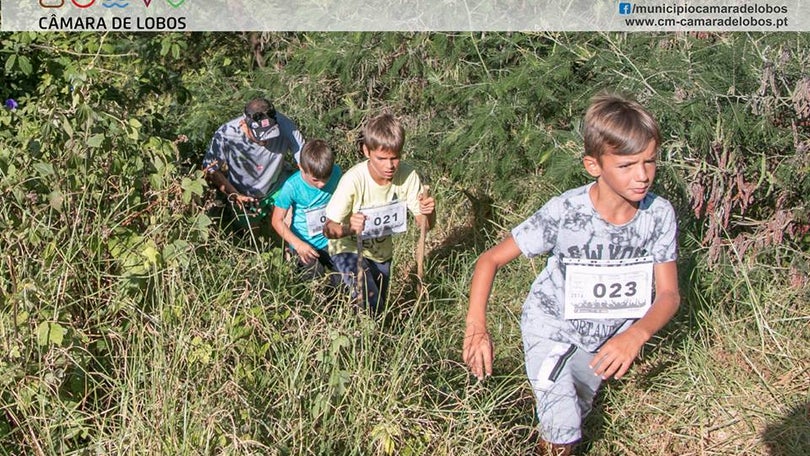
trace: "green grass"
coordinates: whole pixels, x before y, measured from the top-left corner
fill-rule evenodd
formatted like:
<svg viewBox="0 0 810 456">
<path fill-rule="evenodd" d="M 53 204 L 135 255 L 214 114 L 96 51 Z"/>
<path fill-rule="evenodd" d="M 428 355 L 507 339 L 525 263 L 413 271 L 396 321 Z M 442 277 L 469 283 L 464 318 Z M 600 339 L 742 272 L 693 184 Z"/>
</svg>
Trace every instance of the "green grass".
<svg viewBox="0 0 810 456">
<path fill-rule="evenodd" d="M 40 367 L 6 385 L 4 412 L 13 424 L 4 431 L 6 453 L 70 454 L 80 447 L 107 454 L 518 454 L 529 452 L 534 438 L 531 395 L 522 367 L 518 322 L 520 303 L 534 271 L 528 260 L 502 271 L 492 303 L 490 327 L 496 338 L 496 374 L 481 385 L 468 375 L 459 360 L 467 285 L 474 254 L 466 251 L 428 264 L 428 294 L 408 299 L 401 280 L 392 290 L 399 298 L 386 323 L 372 320 L 345 302 L 324 303 L 310 286 L 293 283 L 285 266 L 271 264 L 274 255 L 230 249 L 229 240 L 215 237 L 186 267 L 154 270 L 144 291 L 132 292 L 108 290 L 110 297 L 101 307 L 91 295 L 83 303 L 100 307 L 83 326 L 72 326 L 66 341 L 39 346 L 29 356 Z M 759 264 L 772 279 L 755 285 L 737 276 L 725 278 L 738 286 L 734 309 L 715 301 L 697 301 L 689 292 L 709 296 L 731 291 L 686 289 L 683 311 L 662 338 L 654 341 L 626 380 L 608 383 L 588 424 L 589 437 L 582 448 L 588 454 L 802 454 L 810 428 L 802 408 L 807 401 L 808 335 L 805 293 L 772 286 L 780 280 L 779 270 Z M 44 294 L 41 301 L 59 315 L 60 304 Z M 404 241 L 397 252 L 400 259 L 408 255 Z M 22 344 L 31 337 L 5 335 Z M 53 262 L 54 272 L 70 264 Z M 750 274 L 742 264 L 736 273 Z"/>
</svg>

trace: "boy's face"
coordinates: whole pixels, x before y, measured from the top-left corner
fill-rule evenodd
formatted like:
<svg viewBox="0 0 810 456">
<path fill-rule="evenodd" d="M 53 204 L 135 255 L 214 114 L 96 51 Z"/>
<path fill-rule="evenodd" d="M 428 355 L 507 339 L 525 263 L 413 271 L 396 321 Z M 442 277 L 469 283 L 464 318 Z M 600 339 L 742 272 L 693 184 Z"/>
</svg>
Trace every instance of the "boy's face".
<svg viewBox="0 0 810 456">
<path fill-rule="evenodd" d="M 311 174 L 303 169 L 300 170 L 302 179 L 308 184 L 316 188 L 321 189 L 328 183 L 329 178 L 324 179 L 320 179 L 315 177 Z"/>
<path fill-rule="evenodd" d="M 390 184 L 400 164 L 400 155 L 393 151 L 381 148 L 373 150 L 370 150 L 363 144 L 363 151 L 365 156 L 369 159 L 368 166 L 369 171 L 372 177 L 377 184 L 384 185 Z"/>
<path fill-rule="evenodd" d="M 608 195 L 616 195 L 631 203 L 637 203 L 641 201 L 650 189 L 656 172 L 657 149 L 654 141 L 650 141 L 645 150 L 636 154 L 628 155 L 620 155 L 609 152 L 605 153 L 598 159 L 587 155 L 583 160 L 587 172 L 593 176 L 599 178 L 597 183 L 600 187 L 600 191 L 606 191 Z"/>
</svg>

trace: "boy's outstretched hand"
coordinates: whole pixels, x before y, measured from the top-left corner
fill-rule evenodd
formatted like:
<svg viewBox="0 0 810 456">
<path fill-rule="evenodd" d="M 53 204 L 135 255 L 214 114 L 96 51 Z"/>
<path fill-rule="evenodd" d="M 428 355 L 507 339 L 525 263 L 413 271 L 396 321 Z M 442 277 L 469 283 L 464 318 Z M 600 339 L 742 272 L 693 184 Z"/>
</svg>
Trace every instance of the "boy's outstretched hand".
<svg viewBox="0 0 810 456">
<path fill-rule="evenodd" d="M 228 196 L 229 201 L 234 203 L 241 209 L 247 204 L 254 203 L 258 201 L 256 198 L 247 195 L 243 195 L 238 193 L 233 193 Z"/>
<path fill-rule="evenodd" d="M 593 369 L 595 374 L 600 376 L 604 379 L 608 379 L 612 376 L 619 380 L 628 370 L 633 362 L 639 354 L 641 348 L 649 338 L 640 330 L 631 326 L 625 331 L 616 335 L 610 339 L 602 346 L 594 357 L 589 366 Z"/>
<path fill-rule="evenodd" d="M 463 359 L 474 375 L 480 380 L 492 374 L 493 348 L 490 336 L 486 329 L 486 306 L 497 270 L 519 256 L 521 251 L 510 234 L 505 239 L 479 256 L 473 274 L 470 290 L 470 303 L 466 319 L 467 323 L 463 348 Z"/>
<path fill-rule="evenodd" d="M 479 380 L 492 375 L 493 347 L 490 336 L 485 327 L 477 324 L 468 323 L 466 328 L 463 346 L 463 359 L 465 363 Z"/>
<path fill-rule="evenodd" d="M 590 364 L 595 374 L 607 379 L 612 376 L 617 379 L 621 378 L 627 371 L 632 363 L 639 354 L 641 347 L 673 317 L 679 306 L 680 298 L 678 289 L 677 268 L 675 261 L 654 264 L 655 290 L 656 298 L 651 307 L 644 316 L 633 324 L 625 331 L 611 338 L 602 346 L 594 357 Z"/>
</svg>

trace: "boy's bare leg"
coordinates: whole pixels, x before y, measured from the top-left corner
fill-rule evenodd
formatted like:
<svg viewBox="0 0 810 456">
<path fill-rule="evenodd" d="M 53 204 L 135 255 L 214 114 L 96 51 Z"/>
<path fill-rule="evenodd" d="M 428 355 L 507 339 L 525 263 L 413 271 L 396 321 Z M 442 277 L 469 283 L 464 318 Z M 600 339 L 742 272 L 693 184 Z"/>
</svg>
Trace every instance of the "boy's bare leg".
<svg viewBox="0 0 810 456">
<path fill-rule="evenodd" d="M 572 454 L 573 446 L 572 444 L 554 444 L 547 442 L 543 440 L 539 440 L 537 448 L 537 456 L 569 456 Z"/>
</svg>

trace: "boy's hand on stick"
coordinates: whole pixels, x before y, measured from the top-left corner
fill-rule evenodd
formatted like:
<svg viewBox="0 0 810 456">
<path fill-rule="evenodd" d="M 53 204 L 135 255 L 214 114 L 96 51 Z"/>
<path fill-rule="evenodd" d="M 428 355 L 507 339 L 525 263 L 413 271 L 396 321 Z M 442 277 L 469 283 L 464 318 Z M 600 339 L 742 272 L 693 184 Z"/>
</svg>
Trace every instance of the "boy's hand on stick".
<svg viewBox="0 0 810 456">
<path fill-rule="evenodd" d="M 228 199 L 235 203 L 240 209 L 246 204 L 254 203 L 257 201 L 256 198 L 249 196 L 237 193 L 233 193 L 228 196 Z"/>
<path fill-rule="evenodd" d="M 352 233 L 356 235 L 361 234 L 364 228 L 366 217 L 364 214 L 358 212 L 351 215 L 349 222 L 349 226 Z"/>
<path fill-rule="evenodd" d="M 463 349 L 463 359 L 465 363 L 480 381 L 492 374 L 493 348 L 492 342 L 489 334 L 484 326 L 472 323 L 468 323 L 466 328 Z"/>
<path fill-rule="evenodd" d="M 435 199 L 431 196 L 425 196 L 425 193 L 421 193 L 419 196 L 419 201 L 420 213 L 423 215 L 429 215 L 433 213 L 435 209 Z"/>
</svg>

